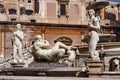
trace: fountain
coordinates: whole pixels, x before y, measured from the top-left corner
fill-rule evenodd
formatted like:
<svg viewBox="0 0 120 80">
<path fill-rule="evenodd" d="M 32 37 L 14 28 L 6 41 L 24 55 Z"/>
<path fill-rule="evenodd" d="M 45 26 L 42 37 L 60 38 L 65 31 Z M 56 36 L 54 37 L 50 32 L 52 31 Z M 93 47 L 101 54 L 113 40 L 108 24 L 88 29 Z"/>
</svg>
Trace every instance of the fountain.
<svg viewBox="0 0 120 80">
<path fill-rule="evenodd" d="M 112 40 L 112 39 L 116 38 L 116 35 L 114 34 L 99 34 L 99 39 L 100 37 L 99 43 L 104 42 L 111 42 Z M 88 43 L 89 39 L 87 35 L 82 41 L 86 43 Z"/>
<path fill-rule="evenodd" d="M 100 57 L 101 58 L 100 61 L 93 60 L 89 60 L 89 59 L 85 61 L 86 67 L 87 67 L 89 72 L 88 71 L 89 77 L 98 76 L 98 77 L 107 76 L 111 77 L 111 74 L 112 76 L 117 74 L 118 75 L 119 75 L 119 71 L 118 73 L 120 67 L 119 66 L 120 59 L 118 55 L 120 54 L 118 54 L 120 51 L 119 49 L 120 43 L 112 42 L 111 41 L 117 36 L 114 34 L 109 34 L 99 33 L 99 41 L 96 47 L 97 50 L 95 51 L 99 51 Z M 104 1 L 101 1 L 93 3 L 89 5 L 88 4 L 87 10 L 94 9 L 96 13 L 97 17 L 99 15 L 99 11 L 107 5 L 109 4 L 108 2 Z M 87 43 L 88 44 L 89 44 L 90 38 L 90 37 L 88 34 L 82 41 Z M 100 48 L 101 46 L 101 50 Z"/>
<path fill-rule="evenodd" d="M 61 76 L 61 77 L 65 76 L 82 77 L 95 76 L 100 77 L 104 75 L 108 75 L 111 73 L 107 72 L 103 72 L 106 70 L 105 66 L 104 57 L 110 53 L 111 53 L 115 52 L 116 48 L 115 50 L 112 49 L 120 46 L 119 44 L 115 44 L 110 42 L 112 39 L 116 37 L 116 35 L 114 34 L 105 34 L 101 33 L 103 34 L 99 34 L 99 41 L 97 45 L 97 50 L 100 54 L 100 60 L 96 61 L 90 61 L 88 57 L 90 56 L 89 54 L 85 55 L 86 54 L 82 55 L 82 51 L 80 51 L 81 47 L 80 49 L 81 46 L 77 46 L 77 49 L 76 46 L 72 46 L 72 51 L 73 49 L 76 54 L 76 58 L 75 61 L 73 61 L 74 64 L 69 66 L 65 64 L 61 63 L 58 63 L 58 58 L 56 58 L 56 55 L 53 59 L 56 61 L 50 61 L 51 55 L 50 56 L 46 56 L 48 61 L 47 62 L 43 55 L 42 57 L 43 59 L 43 63 L 38 55 L 39 56 L 41 56 L 40 53 L 33 51 L 31 51 L 36 53 L 31 53 L 34 55 L 30 57 L 24 61 L 25 63 L 24 65 L 20 66 L 19 66 L 16 64 L 15 66 L 11 66 L 6 68 L 1 69 L 1 74 L 8 75 L 20 75 L 25 76 L 23 75 L 30 76 Z M 93 9 L 98 12 L 99 12 L 99 10 L 103 8 L 109 4 L 108 2 L 104 1 L 99 1 L 101 2 L 96 2 L 89 5 L 88 4 L 87 10 L 92 9 Z M 87 56 L 87 60 L 85 62 L 85 67 L 87 68 L 81 68 L 79 62 L 80 64 L 80 58 L 85 56 L 85 57 Z M 118 58 L 116 58 L 109 61 L 113 62 L 112 61 L 116 64 L 117 64 L 117 68 L 115 70 L 119 70 L 118 66 Z M 87 36 L 81 41 L 88 43 L 89 43 L 89 37 Z M 61 57 L 63 58 L 68 57 L 68 55 L 65 55 Z M 33 48 L 33 45 L 29 48 L 29 49 Z M 66 61 L 62 59 L 62 62 Z M 63 48 L 61 51 L 63 50 L 63 52 L 64 52 Z M 66 52 L 68 51 L 66 50 L 65 50 Z M 87 47 L 88 49 L 88 44 Z M 24 51 L 27 52 L 29 51 Z M 49 48 L 48 46 L 47 48 Z M 119 52 L 118 50 L 117 52 Z M 115 69 L 111 69 L 113 70 Z M 112 50 L 109 50 L 110 49 Z M 88 50 L 87 51 L 88 53 Z M 39 62 L 40 61 L 42 62 Z"/>
</svg>

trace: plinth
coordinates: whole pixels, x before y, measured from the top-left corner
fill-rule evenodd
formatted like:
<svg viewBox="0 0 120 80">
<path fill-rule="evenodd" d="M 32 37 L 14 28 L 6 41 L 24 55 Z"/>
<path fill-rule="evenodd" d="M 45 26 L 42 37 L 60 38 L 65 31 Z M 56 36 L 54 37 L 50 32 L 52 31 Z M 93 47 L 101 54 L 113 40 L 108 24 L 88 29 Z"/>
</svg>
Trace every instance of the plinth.
<svg viewBox="0 0 120 80">
<path fill-rule="evenodd" d="M 89 60 L 85 61 L 85 64 L 88 69 L 88 73 L 89 77 L 93 76 L 97 76 L 95 77 L 100 76 L 101 76 L 101 75 L 104 70 L 104 62 L 102 61 L 94 61 Z"/>
<path fill-rule="evenodd" d="M 10 63 L 12 67 L 22 67 L 26 64 L 24 63 L 12 63 L 14 62 Z"/>
<path fill-rule="evenodd" d="M 19 67 L 23 64 L 19 65 L 21 64 L 18 65 L 17 63 L 15 64 L 16 63 L 11 63 L 12 66 L 15 66 L 13 67 L 2 68 L 1 71 L 1 76 L 3 73 L 3 75 L 22 76 L 46 76 L 61 77 L 65 76 L 68 77 L 66 76 L 71 77 L 78 77 L 80 76 L 85 77 L 89 76 L 85 73 L 87 72 L 81 72 L 81 68 L 79 67 L 75 68 L 77 67 L 68 67 L 68 65 L 58 63 L 50 62 L 33 62 L 29 64 L 28 67 Z"/>
</svg>

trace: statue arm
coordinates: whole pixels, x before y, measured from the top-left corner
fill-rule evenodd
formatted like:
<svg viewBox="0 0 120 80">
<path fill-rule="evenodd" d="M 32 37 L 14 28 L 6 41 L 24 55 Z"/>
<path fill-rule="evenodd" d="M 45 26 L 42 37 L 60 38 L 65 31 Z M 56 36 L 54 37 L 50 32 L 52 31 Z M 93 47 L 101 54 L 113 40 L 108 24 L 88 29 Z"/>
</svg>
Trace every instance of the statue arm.
<svg viewBox="0 0 120 80">
<path fill-rule="evenodd" d="M 38 44 L 34 43 L 33 46 L 34 50 L 39 50 L 40 48 L 40 46 Z"/>
<path fill-rule="evenodd" d="M 40 48 L 43 49 L 49 49 L 50 47 L 49 42 L 45 40 L 44 40 L 40 42 L 35 42 L 33 45 L 33 46 L 35 50 L 39 50 Z"/>
<path fill-rule="evenodd" d="M 41 47 L 47 49 L 51 48 L 51 47 L 48 41 L 46 40 L 45 39 L 41 45 Z"/>
<path fill-rule="evenodd" d="M 21 32 L 20 36 L 19 36 L 22 42 L 24 39 L 24 34 L 25 33 Z"/>
</svg>

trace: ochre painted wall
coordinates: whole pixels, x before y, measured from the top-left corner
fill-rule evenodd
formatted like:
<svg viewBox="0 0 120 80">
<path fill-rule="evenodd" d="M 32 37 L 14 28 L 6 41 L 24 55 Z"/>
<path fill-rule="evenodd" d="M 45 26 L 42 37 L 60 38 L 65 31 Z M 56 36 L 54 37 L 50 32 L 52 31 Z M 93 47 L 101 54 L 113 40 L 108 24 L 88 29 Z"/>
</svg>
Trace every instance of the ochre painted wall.
<svg viewBox="0 0 120 80">
<path fill-rule="evenodd" d="M 32 45 L 32 41 L 34 41 L 35 34 L 36 35 L 42 35 L 43 38 L 47 40 L 48 40 L 52 47 L 55 43 L 54 44 L 54 40 L 55 40 L 61 37 L 67 37 L 71 39 L 72 39 L 73 43 L 72 41 L 72 45 L 79 45 L 83 42 L 81 42 L 82 36 L 83 36 L 87 35 L 87 31 L 86 27 L 85 29 L 80 28 L 82 29 L 78 28 L 70 27 L 62 27 L 64 28 L 60 27 L 62 28 L 58 27 L 49 27 L 41 26 L 43 27 L 39 26 L 35 27 L 37 26 L 23 26 L 23 30 L 25 34 L 26 36 L 27 34 L 28 45 L 30 46 Z M 4 29 L 5 29 L 4 32 L 4 55 L 7 57 L 11 55 L 13 51 L 12 43 L 12 39 L 13 35 L 12 34 L 15 30 L 14 25 L 13 27 L 6 25 Z M 0 49 L 1 51 L 1 47 L 0 45 Z"/>
</svg>

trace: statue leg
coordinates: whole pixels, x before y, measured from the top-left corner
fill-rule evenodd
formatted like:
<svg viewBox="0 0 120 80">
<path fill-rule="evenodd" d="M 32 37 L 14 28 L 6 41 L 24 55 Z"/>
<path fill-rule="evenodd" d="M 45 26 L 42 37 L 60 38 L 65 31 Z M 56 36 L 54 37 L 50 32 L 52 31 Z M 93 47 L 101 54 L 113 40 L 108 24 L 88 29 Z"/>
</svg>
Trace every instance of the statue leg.
<svg viewBox="0 0 120 80">
<path fill-rule="evenodd" d="M 89 44 L 89 51 L 95 51 L 97 46 L 97 41 L 93 40 L 91 40 Z"/>
<path fill-rule="evenodd" d="M 99 61 L 100 60 L 99 56 L 99 52 L 97 51 L 92 51 L 90 52 L 92 60 L 95 61 Z"/>
<path fill-rule="evenodd" d="M 16 63 L 17 63 L 17 48 L 14 44 L 13 46 L 13 62 Z"/>
<path fill-rule="evenodd" d="M 99 52 L 97 51 L 96 50 L 97 41 L 92 41 L 89 46 L 90 48 L 89 49 L 90 55 L 93 61 L 94 60 L 100 60 L 99 57 Z"/>
<path fill-rule="evenodd" d="M 97 32 L 93 31 L 91 33 L 90 31 L 90 36 L 89 49 L 90 55 L 93 61 L 94 60 L 100 60 L 99 57 L 99 53 L 100 52 L 96 51 L 97 44 L 99 40 L 99 37 Z"/>
<path fill-rule="evenodd" d="M 99 36 L 97 32 L 93 31 L 92 30 L 89 34 L 90 36 L 89 47 L 89 51 L 95 51 L 97 46 L 97 44 L 99 40 Z"/>
<path fill-rule="evenodd" d="M 64 44 L 60 42 L 56 42 L 56 43 L 53 47 L 53 49 L 57 49 L 61 48 L 68 49 L 68 48 L 69 47 Z"/>
<path fill-rule="evenodd" d="M 76 56 L 76 55 L 75 51 L 71 50 L 67 51 L 67 52 L 69 56 L 68 55 L 68 60 L 73 62 L 75 60 Z"/>
<path fill-rule="evenodd" d="M 22 45 L 19 45 L 19 51 L 18 49 L 19 57 L 19 62 L 22 63 L 23 61 L 22 50 Z"/>
<path fill-rule="evenodd" d="M 65 54 L 65 50 L 63 49 L 58 49 L 57 52 L 58 52 L 58 56 L 61 57 Z"/>
<path fill-rule="evenodd" d="M 74 61 L 76 57 L 76 55 L 75 51 L 71 50 L 69 50 L 67 51 L 68 57 L 69 58 L 65 58 L 60 62 L 66 64 L 69 66 L 72 66 Z"/>
</svg>

